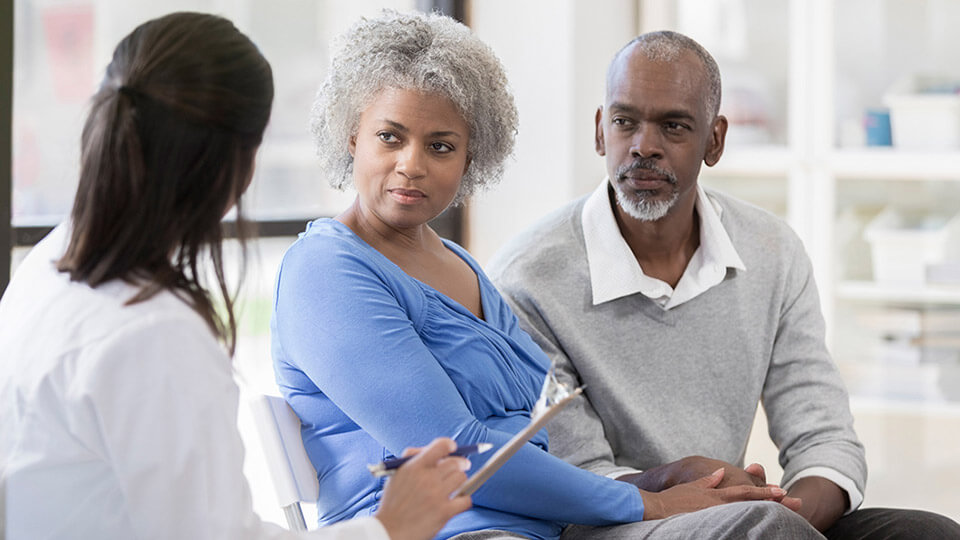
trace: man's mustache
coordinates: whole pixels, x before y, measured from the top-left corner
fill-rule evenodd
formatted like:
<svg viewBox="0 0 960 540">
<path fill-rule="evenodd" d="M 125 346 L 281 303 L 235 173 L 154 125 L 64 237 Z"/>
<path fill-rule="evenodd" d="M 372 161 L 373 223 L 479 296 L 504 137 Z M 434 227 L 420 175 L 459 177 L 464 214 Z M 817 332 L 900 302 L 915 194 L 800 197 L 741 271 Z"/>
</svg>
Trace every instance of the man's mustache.
<svg viewBox="0 0 960 540">
<path fill-rule="evenodd" d="M 657 166 L 655 162 L 652 158 L 643 158 L 626 165 L 619 166 L 617 170 L 617 178 L 620 182 L 625 178 L 627 173 L 639 170 L 644 170 L 651 171 L 659 175 L 666 177 L 668 182 L 672 185 L 677 185 L 677 178 L 673 173 Z"/>
</svg>

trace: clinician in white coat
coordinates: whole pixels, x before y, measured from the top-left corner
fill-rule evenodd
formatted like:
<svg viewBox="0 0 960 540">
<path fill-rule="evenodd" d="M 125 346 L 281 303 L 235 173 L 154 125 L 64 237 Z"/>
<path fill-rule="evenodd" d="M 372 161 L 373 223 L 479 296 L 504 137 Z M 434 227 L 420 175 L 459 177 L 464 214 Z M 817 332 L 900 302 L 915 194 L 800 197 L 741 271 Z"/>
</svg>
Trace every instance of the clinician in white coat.
<svg viewBox="0 0 960 540">
<path fill-rule="evenodd" d="M 39 243 L 19 268 L 0 302 L 0 519 L 7 539 L 68 538 L 292 538 L 300 536 L 260 520 L 252 510 L 249 487 L 242 472 L 243 447 L 236 428 L 238 397 L 230 360 L 236 336 L 232 297 L 224 283 L 221 250 L 221 217 L 236 204 L 252 178 L 255 154 L 269 117 L 273 96 L 272 70 L 255 45 L 224 18 L 196 13 L 175 13 L 140 25 L 118 45 L 84 126 L 79 186 L 70 220 Z M 469 498 L 448 496 L 465 479 L 463 459 L 446 457 L 456 446 L 450 439 L 434 441 L 393 477 L 376 514 L 307 534 L 316 538 L 430 538 L 454 515 L 470 506 Z M 213 266 L 214 284 L 204 283 L 208 264 Z"/>
</svg>

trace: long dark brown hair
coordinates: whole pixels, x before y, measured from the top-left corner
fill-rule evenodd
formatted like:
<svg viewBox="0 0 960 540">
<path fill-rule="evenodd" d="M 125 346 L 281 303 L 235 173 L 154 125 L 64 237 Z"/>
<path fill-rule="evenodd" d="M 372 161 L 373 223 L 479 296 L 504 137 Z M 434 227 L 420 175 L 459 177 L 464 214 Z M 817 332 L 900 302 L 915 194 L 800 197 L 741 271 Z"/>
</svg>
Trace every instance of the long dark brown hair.
<svg viewBox="0 0 960 540">
<path fill-rule="evenodd" d="M 71 215 L 72 229 L 68 248 L 56 268 L 93 287 L 118 278 L 141 287 L 128 304 L 144 301 L 167 289 L 195 308 L 232 353 L 236 343 L 236 322 L 233 311 L 234 296 L 228 289 L 223 270 L 221 244 L 223 237 L 221 219 L 233 202 L 237 205 L 238 236 L 242 247 L 248 230 L 240 211 L 240 197 L 252 176 L 255 153 L 269 118 L 273 95 L 272 69 L 255 45 L 225 18 L 199 13 L 174 13 L 142 24 L 119 43 L 96 95 L 83 130 L 79 185 Z M 220 314 L 205 283 L 206 265 L 200 261 L 208 256 L 218 293 L 226 307 Z"/>
</svg>

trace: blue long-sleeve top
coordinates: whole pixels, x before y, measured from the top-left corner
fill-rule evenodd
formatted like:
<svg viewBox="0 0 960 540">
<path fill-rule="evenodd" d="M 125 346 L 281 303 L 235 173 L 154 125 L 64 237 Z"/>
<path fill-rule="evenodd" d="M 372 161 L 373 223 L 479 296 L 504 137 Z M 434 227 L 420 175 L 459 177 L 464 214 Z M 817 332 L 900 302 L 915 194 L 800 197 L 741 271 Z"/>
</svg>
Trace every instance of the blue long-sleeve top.
<svg viewBox="0 0 960 540">
<path fill-rule="evenodd" d="M 318 504 L 320 525 L 375 513 L 386 481 L 371 477 L 365 466 L 399 454 L 405 447 L 425 445 L 438 436 L 449 436 L 461 445 L 488 442 L 500 447 L 527 425 L 550 361 L 518 324 L 517 319 L 476 262 L 458 244 L 444 243 L 477 273 L 485 321 L 481 320 L 457 302 L 407 274 L 338 221 L 323 219 L 312 222 L 285 254 L 278 274 L 272 322 L 272 351 L 279 389 L 303 422 L 302 434 L 307 452 L 317 470 L 320 489 Z M 643 502 L 636 487 L 582 470 L 548 454 L 546 430 L 542 430 L 473 495 L 473 508 L 453 518 L 437 537 L 446 538 L 469 530 L 492 529 L 512 531 L 534 538 L 557 538 L 565 523 L 603 525 L 642 520 Z M 474 471 L 494 452 L 471 457 Z"/>
</svg>

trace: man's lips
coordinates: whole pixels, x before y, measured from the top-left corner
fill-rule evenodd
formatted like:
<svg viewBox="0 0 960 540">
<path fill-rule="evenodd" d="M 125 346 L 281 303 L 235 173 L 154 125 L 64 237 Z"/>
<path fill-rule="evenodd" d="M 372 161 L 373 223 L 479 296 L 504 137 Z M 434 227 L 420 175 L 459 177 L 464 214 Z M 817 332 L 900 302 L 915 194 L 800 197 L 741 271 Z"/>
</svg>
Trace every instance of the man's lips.
<svg viewBox="0 0 960 540">
<path fill-rule="evenodd" d="M 654 190 L 659 188 L 666 184 L 671 184 L 669 177 L 647 171 L 632 171 L 620 177 L 621 183 L 632 189 L 639 190 Z"/>
<path fill-rule="evenodd" d="M 620 177 L 625 180 L 644 181 L 652 181 L 669 182 L 668 176 L 655 172 L 647 170 L 636 170 L 632 171 L 628 171 Z"/>
</svg>

